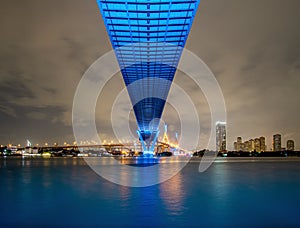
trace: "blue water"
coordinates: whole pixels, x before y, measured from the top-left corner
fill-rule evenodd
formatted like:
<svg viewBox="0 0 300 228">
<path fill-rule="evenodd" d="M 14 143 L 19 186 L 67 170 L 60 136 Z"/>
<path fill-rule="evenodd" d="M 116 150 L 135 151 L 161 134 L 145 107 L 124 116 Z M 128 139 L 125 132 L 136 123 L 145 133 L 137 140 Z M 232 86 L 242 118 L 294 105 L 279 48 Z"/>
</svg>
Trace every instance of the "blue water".
<svg viewBox="0 0 300 228">
<path fill-rule="evenodd" d="M 0 227 L 7 226 L 61 226 L 142 227 L 182 227 L 243 226 L 300 226 L 300 160 L 295 161 L 279 160 L 262 159 L 256 162 L 250 159 L 221 160 L 215 163 L 204 173 L 198 173 L 199 161 L 192 161 L 173 178 L 161 184 L 149 187 L 135 188 L 121 186 L 110 182 L 100 177 L 90 169 L 83 159 L 75 158 L 27 159 L 2 159 L 0 161 Z"/>
</svg>

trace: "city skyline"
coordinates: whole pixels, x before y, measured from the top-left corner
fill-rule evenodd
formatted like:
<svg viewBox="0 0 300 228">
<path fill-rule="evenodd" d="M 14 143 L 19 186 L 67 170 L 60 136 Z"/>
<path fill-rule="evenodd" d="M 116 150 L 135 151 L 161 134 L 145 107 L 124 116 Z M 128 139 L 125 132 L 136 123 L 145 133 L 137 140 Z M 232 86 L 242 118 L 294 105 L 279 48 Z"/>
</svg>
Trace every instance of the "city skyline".
<svg viewBox="0 0 300 228">
<path fill-rule="evenodd" d="M 284 150 L 293 151 L 295 150 L 295 142 L 293 139 L 289 139 L 285 141 L 285 142 L 281 140 L 281 135 L 276 133 L 273 137 L 272 145 L 268 147 L 265 142 L 266 142 L 266 140 L 265 136 L 256 137 L 255 139 L 249 139 L 243 142 L 242 137 L 237 137 L 237 140 L 233 143 L 234 147 L 234 151 L 239 151 L 252 152 L 254 151 L 258 152 L 273 151 L 286 151 Z"/>
<path fill-rule="evenodd" d="M 297 150 L 300 139 L 298 111 L 300 60 L 300 48 L 298 43 L 300 32 L 298 28 L 299 14 L 297 10 L 300 4 L 297 0 L 287 0 L 283 6 L 281 1 L 272 0 L 254 1 L 202 1 L 186 46 L 200 57 L 211 68 L 222 89 L 227 107 L 227 122 L 228 150 L 233 148 L 232 142 L 239 136 L 246 139 L 262 135 L 266 136 L 266 144 L 271 147 L 273 134 L 280 133 L 284 142 L 289 139 L 293 139 Z M 96 6 L 96 1 L 59 1 L 47 1 L 39 2 L 29 0 L 25 2 L 8 1 L 2 4 L 1 25 L 3 29 L 0 48 L 1 59 L 0 90 L 1 96 L 0 111 L 1 125 L 0 142 L 4 144 L 25 142 L 28 137 L 34 143 L 62 141 L 74 142 L 71 123 L 72 102 L 76 87 L 84 71 L 101 55 L 112 49 L 103 24 Z M 112 99 L 124 86 L 119 74 L 110 83 L 100 98 L 97 111 L 98 127 L 103 136 L 109 138 L 112 132 L 108 123 Z M 174 80 L 186 89 L 197 106 L 201 121 L 200 146 L 207 140 L 209 129 L 209 108 L 201 91 L 192 89 L 194 85 L 178 72 Z M 177 116 L 172 113 L 173 109 L 169 105 L 164 113 L 171 133 L 180 130 Z M 55 6 L 55 2 L 61 4 L 59 9 Z"/>
<path fill-rule="evenodd" d="M 281 134 L 273 134 L 272 139 L 272 143 L 269 147 L 266 143 L 266 137 L 262 136 L 248 139 L 244 141 L 242 137 L 238 136 L 236 137 L 236 141 L 232 142 L 227 142 L 226 122 L 216 122 L 216 151 L 220 152 L 233 151 L 253 152 L 288 151 L 297 151 L 295 140 L 291 139 L 284 141 L 281 140 Z M 68 146 L 75 146 L 98 145 L 96 141 L 75 142 L 77 141 L 69 142 L 63 140 L 58 142 L 45 142 L 33 144 L 27 138 L 26 143 L 22 144 L 21 143 L 13 144 L 10 143 L 6 145 L 0 143 L 1 148 L 5 147 L 12 148 L 23 148 L 28 147 L 32 148 L 41 147 L 49 147 L 56 146 L 61 147 Z M 179 133 L 175 132 L 175 137 L 172 137 L 172 135 L 168 134 L 168 126 L 166 123 L 163 127 L 164 129 L 163 134 L 160 135 L 158 142 L 166 143 L 171 146 L 178 145 L 178 134 Z M 125 144 L 123 145 L 132 144 L 136 145 L 137 141 L 132 141 L 123 139 L 118 141 L 105 139 L 102 143 L 102 145 Z M 197 151 L 202 150 L 208 148 L 200 147 L 195 148 L 191 151 Z M 232 144 L 234 149 L 228 149 L 228 145 Z"/>
</svg>

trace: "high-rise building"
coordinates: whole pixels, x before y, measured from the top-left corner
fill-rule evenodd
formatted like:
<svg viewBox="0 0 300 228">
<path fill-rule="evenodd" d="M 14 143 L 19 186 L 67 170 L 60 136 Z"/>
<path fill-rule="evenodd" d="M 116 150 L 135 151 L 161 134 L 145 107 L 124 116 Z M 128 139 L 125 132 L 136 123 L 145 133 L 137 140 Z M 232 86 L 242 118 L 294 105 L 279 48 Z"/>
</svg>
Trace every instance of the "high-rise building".
<svg viewBox="0 0 300 228">
<path fill-rule="evenodd" d="M 237 137 L 237 141 L 235 142 L 234 143 L 234 147 L 235 151 L 254 152 L 252 151 L 260 152 L 264 152 L 266 151 L 265 138 L 265 137 L 261 136 L 263 137 L 252 139 L 247 140 L 249 141 L 242 142 L 242 138 L 241 137 Z"/>
<path fill-rule="evenodd" d="M 246 152 L 250 152 L 250 141 L 245 141 L 244 144 L 244 151 Z"/>
<path fill-rule="evenodd" d="M 260 152 L 265 152 L 266 150 L 265 137 L 261 136 L 260 139 Z"/>
<path fill-rule="evenodd" d="M 277 134 L 273 135 L 273 151 L 281 151 L 281 136 L 280 134 Z"/>
<path fill-rule="evenodd" d="M 261 152 L 261 148 L 260 150 L 261 146 L 260 143 L 260 139 L 259 138 L 255 138 L 254 141 L 254 145 L 256 153 L 257 152 Z"/>
<path fill-rule="evenodd" d="M 249 142 L 249 152 L 253 152 L 255 149 L 255 143 L 253 139 L 250 139 Z"/>
<path fill-rule="evenodd" d="M 242 137 L 237 137 L 237 149 L 235 150 L 240 151 L 242 150 Z"/>
<path fill-rule="evenodd" d="M 237 151 L 237 142 L 234 142 L 234 150 Z"/>
<path fill-rule="evenodd" d="M 285 148 L 289 151 L 294 151 L 294 141 L 292 140 L 288 140 L 287 143 L 287 148 Z"/>
<path fill-rule="evenodd" d="M 226 122 L 216 122 L 216 151 L 218 152 L 222 151 L 226 151 Z"/>
</svg>

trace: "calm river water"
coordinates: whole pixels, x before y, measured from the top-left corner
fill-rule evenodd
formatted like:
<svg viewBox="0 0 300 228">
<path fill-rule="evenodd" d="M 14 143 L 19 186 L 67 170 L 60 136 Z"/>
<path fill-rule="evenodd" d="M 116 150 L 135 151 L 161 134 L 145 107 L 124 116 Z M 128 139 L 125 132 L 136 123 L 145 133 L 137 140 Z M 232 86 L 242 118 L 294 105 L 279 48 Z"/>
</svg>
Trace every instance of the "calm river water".
<svg viewBox="0 0 300 228">
<path fill-rule="evenodd" d="M 21 159 L 11 158 L 0 158 L 0 227 L 19 226 L 51 227 L 56 226 L 141 227 L 171 227 L 270 226 L 300 226 L 300 160 L 264 158 L 257 160 L 220 158 L 204 173 L 198 173 L 199 160 L 192 160 L 174 177 L 162 183 L 148 187 L 126 187 L 115 184 L 104 179 L 98 175 L 81 158 L 30 158 Z"/>
</svg>

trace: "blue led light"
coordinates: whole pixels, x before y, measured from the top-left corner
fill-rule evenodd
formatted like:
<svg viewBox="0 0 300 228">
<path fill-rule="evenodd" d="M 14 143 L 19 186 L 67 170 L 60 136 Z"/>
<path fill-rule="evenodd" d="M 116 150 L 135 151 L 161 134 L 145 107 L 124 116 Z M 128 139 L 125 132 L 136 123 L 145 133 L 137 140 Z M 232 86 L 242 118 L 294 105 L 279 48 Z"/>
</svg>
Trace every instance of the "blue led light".
<svg viewBox="0 0 300 228">
<path fill-rule="evenodd" d="M 200 0 L 97 0 L 108 33 L 122 72 L 123 78 L 131 100 L 139 129 L 139 135 L 142 143 L 146 142 L 143 150 L 148 152 L 154 149 L 153 144 L 157 138 L 159 121 L 152 121 L 161 118 L 170 87 L 174 77 L 179 60 L 181 55 L 181 51 L 185 44 Z M 164 80 L 144 80 L 139 87 L 134 86 L 130 87 L 132 83 L 145 78 L 159 78 Z M 135 98 L 140 96 L 147 91 L 148 95 L 147 97 L 137 102 Z M 162 91 L 159 97 L 156 96 L 158 87 Z"/>
</svg>

